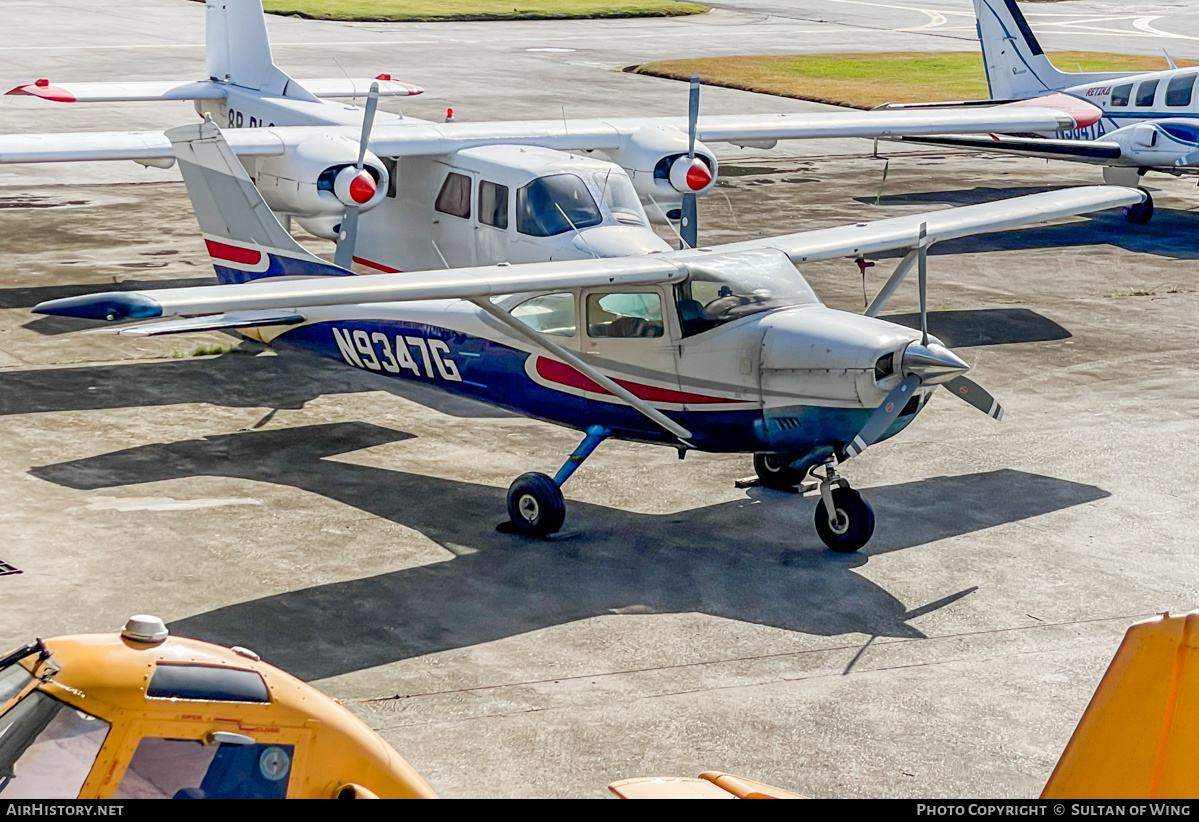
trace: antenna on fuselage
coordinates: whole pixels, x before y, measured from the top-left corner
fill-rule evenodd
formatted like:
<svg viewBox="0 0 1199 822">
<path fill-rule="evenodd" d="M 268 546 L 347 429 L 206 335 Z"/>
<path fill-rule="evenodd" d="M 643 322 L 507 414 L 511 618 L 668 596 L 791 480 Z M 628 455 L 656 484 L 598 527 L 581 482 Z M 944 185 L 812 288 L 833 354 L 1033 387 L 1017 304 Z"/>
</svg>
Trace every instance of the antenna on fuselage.
<svg viewBox="0 0 1199 822">
<path fill-rule="evenodd" d="M 1175 62 L 1171 57 L 1165 47 L 1163 47 L 1162 52 L 1166 59 L 1168 64 L 1169 69 L 1173 70 L 1178 68 Z"/>
</svg>

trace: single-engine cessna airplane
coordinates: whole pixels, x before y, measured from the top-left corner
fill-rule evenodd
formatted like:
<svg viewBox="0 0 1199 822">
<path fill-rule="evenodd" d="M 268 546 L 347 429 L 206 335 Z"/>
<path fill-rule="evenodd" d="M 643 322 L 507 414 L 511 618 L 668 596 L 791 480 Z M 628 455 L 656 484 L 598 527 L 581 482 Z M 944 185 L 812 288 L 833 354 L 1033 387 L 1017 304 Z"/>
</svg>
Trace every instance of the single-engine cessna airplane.
<svg viewBox="0 0 1199 822">
<path fill-rule="evenodd" d="M 116 328 L 118 334 L 144 336 L 230 328 L 272 346 L 299 349 L 389 377 L 418 381 L 585 432 L 585 438 L 554 476 L 525 473 L 508 490 L 507 509 L 516 530 L 541 537 L 559 531 L 566 515 L 561 486 L 604 439 L 611 437 L 670 445 L 679 451 L 750 452 L 764 484 L 792 488 L 822 464 L 815 524 L 821 539 L 835 551 L 854 552 L 868 541 L 874 530 L 874 512 L 836 471 L 836 465 L 908 426 L 939 384 L 998 420 L 1002 409 L 987 392 L 963 375 L 970 367 L 926 331 L 924 258 L 931 242 L 1142 202 L 1143 192 L 1114 186 L 1052 192 L 961 208 L 713 247 L 622 257 L 450 269 L 428 274 L 353 275 L 306 252 L 276 219 L 215 123 L 208 121 L 167 131 L 222 286 L 84 295 L 41 303 L 34 312 L 109 320 L 154 320 Z M 824 307 L 795 267 L 795 263 L 890 250 L 911 249 L 863 316 Z M 920 273 L 922 332 L 877 319 L 879 311 L 915 263 Z"/>
<path fill-rule="evenodd" d="M 650 228 L 650 223 L 679 223 L 681 244 L 697 247 L 696 198 L 712 190 L 720 172 L 710 143 L 771 148 L 781 139 L 1039 131 L 1090 127 L 1102 112 L 1095 106 L 1068 96 L 994 107 L 946 110 L 698 116 L 698 86 L 693 85 L 688 117 L 434 123 L 383 112 L 375 126 L 373 101 L 363 109 L 322 98 L 366 95 L 370 80 L 293 80 L 273 63 L 260 0 L 207 0 L 206 80 L 186 81 L 53 83 L 45 78 L 7 92 L 62 102 L 192 100 L 198 112 L 233 130 L 225 136 L 272 210 L 287 224 L 293 217 L 310 233 L 339 242 L 338 265 L 349 269 L 353 262 L 386 272 L 625 255 L 669 248 Z M 171 142 L 160 132 L 0 135 L 0 163 L 120 160 L 167 166 L 175 162 Z M 380 96 L 404 96 L 421 91 L 382 74 L 376 82 Z"/>
<path fill-rule="evenodd" d="M 1100 106 L 1103 116 L 1086 126 L 1037 132 L 1040 136 L 954 134 L 913 139 L 918 142 L 1103 165 L 1103 178 L 1108 184 L 1138 186 L 1144 173 L 1156 171 L 1175 175 L 1199 172 L 1199 95 L 1194 94 L 1199 68 L 1177 68 L 1167 55 L 1170 69 L 1151 72 L 1064 73 L 1051 64 L 1015 0 L 974 0 L 978 31 L 991 99 L 968 103 L 922 104 L 889 104 L 880 111 L 967 109 L 977 105 L 992 106 L 1001 101 L 1059 101 L 1063 95 Z M 1153 213 L 1153 200 L 1148 197 L 1143 205 L 1128 212 L 1130 222 L 1148 223 Z"/>
</svg>

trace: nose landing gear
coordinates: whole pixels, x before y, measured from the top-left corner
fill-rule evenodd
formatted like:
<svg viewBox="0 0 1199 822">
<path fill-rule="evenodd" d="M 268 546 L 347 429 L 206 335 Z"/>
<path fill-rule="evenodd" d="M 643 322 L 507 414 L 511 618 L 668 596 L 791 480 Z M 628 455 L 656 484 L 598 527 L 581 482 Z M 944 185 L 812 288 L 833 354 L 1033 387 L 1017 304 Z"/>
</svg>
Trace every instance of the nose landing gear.
<svg viewBox="0 0 1199 822">
<path fill-rule="evenodd" d="M 815 527 L 820 538 L 831 550 L 841 553 L 854 553 L 871 539 L 875 525 L 874 513 L 870 505 L 863 500 L 860 493 L 852 489 L 847 481 L 840 477 L 831 462 L 825 466 L 827 472 L 820 479 L 819 489 L 821 498 L 815 510 Z"/>
</svg>

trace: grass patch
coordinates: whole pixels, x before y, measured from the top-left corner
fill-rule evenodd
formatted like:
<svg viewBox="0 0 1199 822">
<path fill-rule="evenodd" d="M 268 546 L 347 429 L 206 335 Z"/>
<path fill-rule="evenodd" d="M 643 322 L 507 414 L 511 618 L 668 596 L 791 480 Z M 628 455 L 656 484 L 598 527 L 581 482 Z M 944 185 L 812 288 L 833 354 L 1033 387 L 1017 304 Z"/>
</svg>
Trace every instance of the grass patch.
<svg viewBox="0 0 1199 822">
<path fill-rule="evenodd" d="M 871 108 L 886 102 L 905 103 L 986 99 L 989 94 L 981 57 L 977 52 L 950 52 L 946 53 L 889 53 L 738 56 L 661 61 L 634 67 L 635 73 L 686 81 L 697 71 L 703 83 L 857 108 Z M 1069 51 L 1050 54 L 1051 61 L 1063 71 L 1150 71 L 1168 68 L 1161 57 Z M 1179 66 L 1199 65 L 1196 61 L 1178 61 Z"/>
<path fill-rule="evenodd" d="M 385 22 L 596 18 L 680 16 L 707 12 L 707 7 L 700 4 L 670 0 L 263 0 L 266 12 L 315 19 Z"/>
</svg>

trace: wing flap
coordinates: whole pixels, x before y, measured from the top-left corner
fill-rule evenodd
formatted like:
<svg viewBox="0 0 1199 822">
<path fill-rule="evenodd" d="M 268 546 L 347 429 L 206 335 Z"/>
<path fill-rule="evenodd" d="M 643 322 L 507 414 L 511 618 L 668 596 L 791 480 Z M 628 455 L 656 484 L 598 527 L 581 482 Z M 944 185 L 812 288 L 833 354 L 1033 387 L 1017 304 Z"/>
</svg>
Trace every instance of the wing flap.
<svg viewBox="0 0 1199 822">
<path fill-rule="evenodd" d="M 89 333 L 99 333 L 138 337 L 150 337 L 182 333 L 209 331 L 297 324 L 305 321 L 305 316 L 297 312 L 289 310 L 262 310 L 254 311 L 233 312 L 180 319 L 136 324 L 111 329 L 107 328 L 97 329 Z"/>
</svg>

